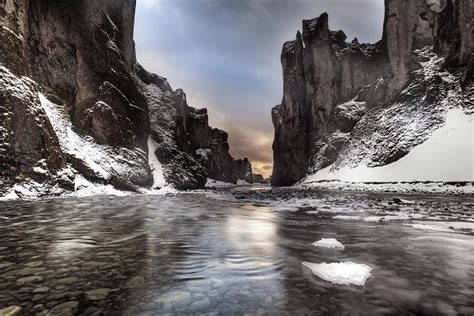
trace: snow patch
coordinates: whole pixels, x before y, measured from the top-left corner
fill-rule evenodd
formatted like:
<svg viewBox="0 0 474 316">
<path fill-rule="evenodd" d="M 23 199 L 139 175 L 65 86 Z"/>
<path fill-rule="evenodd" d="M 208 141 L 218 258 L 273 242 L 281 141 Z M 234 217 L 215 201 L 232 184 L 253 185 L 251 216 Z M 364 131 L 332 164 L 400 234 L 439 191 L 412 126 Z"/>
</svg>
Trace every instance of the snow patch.
<svg viewBox="0 0 474 316">
<path fill-rule="evenodd" d="M 158 147 L 158 146 L 154 140 L 149 135 L 147 143 L 148 147 L 148 160 L 150 167 L 152 171 L 153 179 L 153 188 L 157 188 L 158 187 L 162 188 L 166 185 L 166 181 L 163 174 L 163 167 L 156 156 L 155 153 Z"/>
<path fill-rule="evenodd" d="M 311 270 L 315 275 L 324 280 L 335 284 L 346 285 L 353 284 L 359 286 L 363 286 L 369 277 L 370 277 L 372 268 L 365 264 L 360 264 L 349 261 L 348 262 L 330 263 L 319 263 L 302 262 L 302 264 Z"/>
<path fill-rule="evenodd" d="M 103 195 L 122 196 L 126 196 L 131 194 L 130 192 L 126 192 L 115 189 L 112 185 L 107 185 L 95 183 L 89 181 L 79 174 L 80 175 L 76 175 L 74 182 L 75 192 L 68 194 L 68 196 L 81 197 L 94 196 Z"/>
<path fill-rule="evenodd" d="M 44 95 L 40 93 L 39 97 L 41 104 L 49 119 L 58 138 L 62 151 L 81 161 L 99 177 L 108 181 L 112 175 L 117 175 L 121 176 L 136 173 L 143 174 L 143 164 L 146 160 L 145 153 L 139 149 L 132 150 L 124 148 L 116 148 L 105 145 L 97 144 L 92 137 L 88 136 L 80 135 L 73 130 L 72 123 L 64 106 L 55 104 L 48 100 Z"/>
<path fill-rule="evenodd" d="M 334 238 L 322 238 L 322 239 L 313 243 L 314 246 L 317 247 L 328 248 L 332 248 L 345 249 L 345 246 Z"/>
<path fill-rule="evenodd" d="M 428 140 L 412 149 L 406 156 L 395 162 L 384 166 L 371 168 L 361 164 L 355 168 L 345 167 L 335 170 L 330 166 L 304 179 L 302 183 L 307 184 L 320 181 L 369 182 L 373 183 L 382 182 L 403 182 L 434 181 L 455 182 L 464 181 L 469 182 L 474 180 L 474 144 L 473 140 L 474 130 L 474 116 L 465 114 L 461 109 L 455 108 L 448 111 L 445 125 L 432 133 Z"/>
</svg>

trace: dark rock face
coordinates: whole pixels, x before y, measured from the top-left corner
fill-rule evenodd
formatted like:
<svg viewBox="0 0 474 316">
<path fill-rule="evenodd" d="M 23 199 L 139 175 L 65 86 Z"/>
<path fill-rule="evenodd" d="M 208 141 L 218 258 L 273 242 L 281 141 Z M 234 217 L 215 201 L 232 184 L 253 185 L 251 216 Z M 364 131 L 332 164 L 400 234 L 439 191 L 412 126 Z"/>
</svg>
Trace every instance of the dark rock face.
<svg viewBox="0 0 474 316">
<path fill-rule="evenodd" d="M 179 189 L 203 188 L 209 175 L 219 180 L 237 182 L 237 162 L 230 156 L 226 132 L 209 128 L 207 110 L 189 107 L 183 90 L 172 90 L 166 79 L 148 72 L 136 63 L 133 37 L 135 0 L 47 1 L 0 0 L 0 63 L 4 65 L 0 72 L 0 87 L 1 113 L 6 119 L 1 122 L 1 177 L 14 182 L 16 177 L 33 177 L 35 168 L 39 165 L 47 170 L 46 181 L 65 168 L 90 180 L 110 184 L 122 189 L 135 189 L 139 186 L 151 186 L 153 177 L 146 157 L 149 137 L 158 145 L 153 152 L 163 166 L 163 173 L 167 182 Z M 48 96 L 47 105 L 41 103 L 39 93 Z M 81 154 L 81 145 L 91 151 L 89 155 Z M 75 142 L 71 144 L 68 137 L 73 137 Z M 21 76 L 28 76 L 31 81 Z"/>
<path fill-rule="evenodd" d="M 165 78 L 149 73 L 137 64 L 136 71 L 140 79 L 141 86 L 148 104 L 150 125 L 150 136 L 158 145 L 156 156 L 164 166 L 164 175 L 168 182 L 180 189 L 203 188 L 208 178 L 231 183 L 236 183 L 238 179 L 244 179 L 245 175 L 239 178 L 238 171 L 238 162 L 229 154 L 228 134 L 224 131 L 210 127 L 208 121 L 208 114 L 206 109 L 195 109 L 187 104 L 185 93 L 181 89 L 173 90 Z"/>
<path fill-rule="evenodd" d="M 237 179 L 239 180 L 243 180 L 249 183 L 254 183 L 253 173 L 252 170 L 252 166 L 250 162 L 247 158 L 242 159 L 244 160 L 239 159 L 238 161 L 237 159 Z"/>
<path fill-rule="evenodd" d="M 447 92 L 457 87 L 440 83 L 434 78 L 424 81 L 424 70 L 429 69 L 428 61 L 436 62 L 428 49 L 420 49 L 434 45 L 434 52 L 441 57 L 446 57 L 445 66 L 454 68 L 464 79 L 464 95 L 460 99 L 466 99 L 472 88 L 472 46 L 473 30 L 468 21 L 473 18 L 472 1 L 451 1 L 436 3 L 430 7 L 433 1 L 419 0 L 406 2 L 395 0 L 385 0 L 385 20 L 382 40 L 375 44 L 359 44 L 356 38 L 349 44 L 343 31 L 334 32 L 329 30 L 327 13 L 322 14 L 318 19 L 303 20 L 303 36 L 298 32 L 296 40 L 284 44 L 281 58 L 283 68 L 284 90 L 282 103 L 272 110 L 273 121 L 275 125 L 273 185 L 290 185 L 300 180 L 305 174 L 315 172 L 336 162 L 336 165 L 345 164 L 352 158 L 358 148 L 358 154 L 379 152 L 371 158 L 371 165 L 383 165 L 400 159 L 413 147 L 422 142 L 431 131 L 442 122 L 440 116 L 443 112 L 440 105 Z M 410 119 L 419 119 L 427 124 L 421 126 L 417 137 L 404 137 L 403 123 L 399 116 L 402 112 Z M 389 146 L 383 141 L 375 141 L 372 137 L 377 135 L 396 145 Z M 385 113 L 379 112 L 392 106 L 399 106 L 399 110 Z M 389 122 L 385 125 L 379 124 L 382 117 Z M 438 68 L 432 70 L 441 72 L 443 66 L 438 64 Z M 365 147 L 373 145 L 378 148 L 369 150 Z M 391 119 L 392 114 L 401 121 Z M 341 150 L 346 158 L 340 158 Z M 404 90 L 411 85 L 411 91 Z"/>
<path fill-rule="evenodd" d="M 383 58 L 380 51 L 380 44 L 374 45 L 360 44 L 355 40 L 351 43 L 345 43 L 346 36 L 342 31 L 336 32 L 330 31 L 328 25 L 328 16 L 325 12 L 319 18 L 303 21 L 303 36 L 298 31 L 296 40 L 284 44 L 281 58 L 283 67 L 284 85 L 284 92 L 282 104 L 274 108 L 272 112 L 273 122 L 275 127 L 274 156 L 274 167 L 272 181 L 273 185 L 290 185 L 302 178 L 308 169 L 310 158 L 317 153 L 326 133 L 335 131 L 338 126 L 333 117 L 336 105 L 350 100 L 363 88 L 374 81 L 385 70 L 379 66 Z"/>
<path fill-rule="evenodd" d="M 66 166 L 66 160 L 61 150 L 58 140 L 49 120 L 41 106 L 38 96 L 38 89 L 36 84 L 27 78 L 17 77 L 4 67 L 0 67 L 0 109 L 2 117 L 0 124 L 0 146 L 1 176 L 10 180 L 18 176 L 36 178 L 40 177 L 49 170 L 55 172 Z"/>
<path fill-rule="evenodd" d="M 131 156 L 141 156 L 146 149 L 146 138 L 148 133 L 147 105 L 138 87 L 133 70 L 135 59 L 133 36 L 135 1 L 131 0 L 111 1 L 32 1 L 2 0 L 0 4 L 1 15 L 0 22 L 0 61 L 17 76 L 25 75 L 33 79 L 39 88 L 34 93 L 37 99 L 38 91 L 46 94 L 57 103 L 63 104 L 70 111 L 70 117 L 74 130 L 82 135 L 90 135 L 99 144 L 136 151 Z M 123 188 L 149 183 L 150 177 L 149 167 L 144 164 L 140 173 L 141 179 L 128 178 L 127 173 L 122 174 L 117 170 L 100 181 L 112 182 Z M 86 170 L 90 167 L 83 160 L 73 155 L 66 155 L 66 160 L 76 168 Z M 47 124 L 39 128 L 42 134 L 47 133 L 53 142 L 57 135 Z M 25 146 L 34 141 L 35 136 L 31 133 L 17 140 Z M 56 160 L 65 159 L 60 150 L 56 148 Z M 32 152 L 26 156 L 36 159 L 36 155 Z M 37 100 L 31 100 L 30 106 L 37 105 Z M 86 172 L 86 177 L 95 180 Z M 54 171 L 48 163 L 49 171 Z M 123 152 L 123 156 L 127 156 L 128 152 Z"/>
</svg>

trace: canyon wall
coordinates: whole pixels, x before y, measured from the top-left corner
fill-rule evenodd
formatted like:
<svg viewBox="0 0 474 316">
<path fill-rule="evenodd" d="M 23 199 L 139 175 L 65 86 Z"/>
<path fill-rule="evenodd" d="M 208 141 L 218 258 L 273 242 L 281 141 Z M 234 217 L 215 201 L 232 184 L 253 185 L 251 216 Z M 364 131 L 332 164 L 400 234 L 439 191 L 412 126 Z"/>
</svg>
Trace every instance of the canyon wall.
<svg viewBox="0 0 474 316">
<path fill-rule="evenodd" d="M 203 188 L 209 176 L 236 183 L 238 163 L 229 153 L 226 132 L 209 128 L 206 109 L 199 110 L 189 107 L 183 90 L 172 90 L 166 79 L 148 72 L 137 64 L 133 39 L 135 0 L 78 1 L 46 0 L 31 1 L 19 0 L 0 0 L 0 107 L 2 118 L 0 125 L 0 172 L 3 189 L 15 182 L 32 180 L 74 190 L 76 176 L 80 175 L 90 181 L 113 185 L 118 188 L 133 190 L 154 185 L 154 170 L 150 170 L 148 153 L 151 138 L 157 145 L 153 150 L 161 166 L 165 183 L 180 189 Z"/>
<path fill-rule="evenodd" d="M 385 0 L 385 14 L 382 39 L 374 44 L 360 44 L 357 39 L 347 42 L 343 31 L 330 31 L 326 12 L 316 19 L 303 20 L 302 35 L 298 32 L 295 40 L 285 43 L 281 55 L 283 71 L 284 87 L 282 103 L 271 110 L 275 129 L 274 152 L 274 166 L 272 181 L 273 185 L 290 185 L 300 180 L 305 176 L 332 165 L 357 164 L 363 160 L 373 166 L 386 164 L 397 160 L 404 156 L 442 122 L 443 111 L 441 104 L 447 91 L 456 91 L 456 86 L 437 81 L 441 78 L 424 76 L 423 70 L 429 66 L 428 61 L 436 55 L 446 61 L 441 67 L 458 68 L 452 72 L 462 73 L 465 88 L 472 84 L 472 12 L 472 1 L 455 0 L 441 1 L 421 0 L 411 1 Z M 403 119 L 409 120 L 410 115 L 421 122 L 417 136 L 404 137 Z M 465 99 L 472 89 L 464 88 L 461 99 Z M 397 105 L 397 110 L 383 112 Z M 422 98 L 427 95 L 437 96 L 434 98 Z M 405 90 L 411 86 L 411 93 Z"/>
</svg>

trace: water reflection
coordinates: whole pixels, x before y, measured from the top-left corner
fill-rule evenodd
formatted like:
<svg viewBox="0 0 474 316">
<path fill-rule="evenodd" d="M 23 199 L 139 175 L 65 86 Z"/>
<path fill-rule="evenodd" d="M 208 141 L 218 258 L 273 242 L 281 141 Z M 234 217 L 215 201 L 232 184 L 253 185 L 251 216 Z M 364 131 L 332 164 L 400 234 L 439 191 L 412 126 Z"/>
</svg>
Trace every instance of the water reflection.
<svg viewBox="0 0 474 316">
<path fill-rule="evenodd" d="M 381 213 L 390 207 L 390 212 L 429 213 L 444 217 L 459 212 L 465 218 L 474 216 L 466 210 L 473 204 L 469 199 L 458 202 L 419 198 L 424 203 L 396 208 L 382 195 L 343 196 L 318 194 L 316 204 L 309 203 L 295 212 L 273 212 L 272 207 L 261 201 L 236 201 L 227 197 L 201 193 L 175 196 L 99 197 L 76 200 L 60 200 L 1 203 L 0 268 L 0 306 L 21 305 L 27 313 L 52 312 L 69 308 L 71 312 L 88 314 L 121 312 L 126 314 L 181 313 L 213 312 L 217 313 L 318 314 L 421 314 L 472 314 L 474 290 L 474 239 L 472 235 L 418 230 L 399 222 L 373 222 L 336 220 L 333 215 L 355 213 L 363 216 L 373 210 Z M 318 262 L 351 261 L 370 265 L 374 270 L 364 287 L 338 286 L 319 279 L 301 265 L 301 261 Z M 336 238 L 346 246 L 344 251 L 312 247 L 311 243 L 322 238 Z"/>
</svg>

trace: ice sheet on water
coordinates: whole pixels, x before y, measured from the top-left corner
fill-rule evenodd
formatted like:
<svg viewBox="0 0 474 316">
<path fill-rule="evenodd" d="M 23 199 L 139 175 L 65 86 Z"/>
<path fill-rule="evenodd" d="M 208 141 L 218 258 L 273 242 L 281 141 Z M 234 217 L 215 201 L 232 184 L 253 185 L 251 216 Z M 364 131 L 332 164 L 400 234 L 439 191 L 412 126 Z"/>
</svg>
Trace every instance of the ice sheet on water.
<svg viewBox="0 0 474 316">
<path fill-rule="evenodd" d="M 318 241 L 317 241 L 312 244 L 316 247 L 328 248 L 345 249 L 345 246 L 340 242 L 334 238 L 323 238 Z"/>
<path fill-rule="evenodd" d="M 474 222 L 462 222 L 440 221 L 417 221 L 415 222 L 404 225 L 409 226 L 414 228 L 422 230 L 426 230 L 440 232 L 463 233 L 472 233 L 474 230 Z"/>
<path fill-rule="evenodd" d="M 372 268 L 365 264 L 361 264 L 348 261 L 347 262 L 321 263 L 302 262 L 302 264 L 311 270 L 315 275 L 324 280 L 336 284 L 345 285 L 349 285 L 351 284 L 359 286 L 363 286 L 371 274 Z"/>
</svg>

